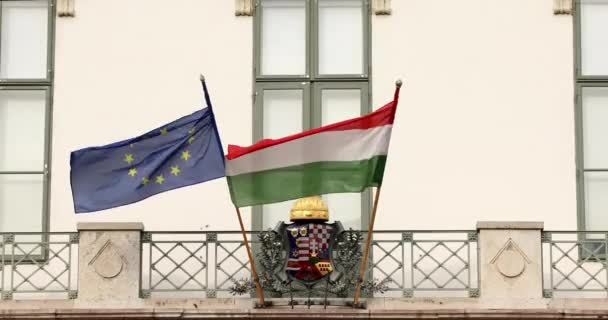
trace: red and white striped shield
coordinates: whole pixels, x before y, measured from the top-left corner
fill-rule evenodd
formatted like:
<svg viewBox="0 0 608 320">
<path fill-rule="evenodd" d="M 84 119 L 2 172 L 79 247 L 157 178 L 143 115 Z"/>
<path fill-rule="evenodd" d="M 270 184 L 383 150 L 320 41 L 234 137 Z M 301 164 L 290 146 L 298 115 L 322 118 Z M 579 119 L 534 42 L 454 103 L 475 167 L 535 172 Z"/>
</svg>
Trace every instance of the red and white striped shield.
<svg viewBox="0 0 608 320">
<path fill-rule="evenodd" d="M 285 226 L 285 232 L 284 236 L 288 243 L 288 251 L 286 269 L 287 274 L 292 278 L 306 282 L 315 282 L 323 278 L 329 274 L 334 270 L 331 257 L 331 251 L 334 240 L 335 231 L 342 228 L 336 228 L 334 224 L 320 223 L 294 223 Z"/>
</svg>

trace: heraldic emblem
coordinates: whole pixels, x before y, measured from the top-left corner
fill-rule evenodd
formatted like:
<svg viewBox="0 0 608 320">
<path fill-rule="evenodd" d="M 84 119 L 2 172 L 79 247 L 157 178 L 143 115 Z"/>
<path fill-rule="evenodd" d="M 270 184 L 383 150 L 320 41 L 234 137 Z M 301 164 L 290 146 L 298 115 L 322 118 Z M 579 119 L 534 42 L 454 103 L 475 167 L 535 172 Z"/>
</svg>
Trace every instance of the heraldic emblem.
<svg viewBox="0 0 608 320">
<path fill-rule="evenodd" d="M 311 297 L 320 295 L 324 297 L 324 306 L 328 305 L 327 295 L 331 294 L 338 298 L 347 298 L 358 281 L 358 272 L 362 254 L 360 246 L 363 239 L 360 231 L 344 230 L 339 220 L 329 224 L 329 209 L 320 196 L 312 196 L 296 200 L 289 213 L 290 223 L 279 221 L 274 229 L 262 232 L 258 236 L 261 247 L 258 255 L 261 268 L 260 281 L 264 290 L 269 292 L 275 297 L 281 297 L 285 294 L 289 294 L 291 307 L 299 303 L 294 300 L 294 294 L 300 297 L 305 294 L 309 299 L 304 303 L 310 307 L 313 303 Z M 236 280 L 230 289 L 233 294 L 238 295 L 248 294 L 255 285 L 251 279 Z M 387 290 L 389 277 L 381 281 L 374 280 L 365 280 L 362 287 L 368 292 L 383 292 Z M 341 301 L 334 301 L 338 306 Z"/>
<path fill-rule="evenodd" d="M 339 221 L 330 224 L 326 222 L 329 218 L 327 207 L 319 195 L 300 199 L 296 202 L 290 212 L 290 220 L 294 223 L 288 224 L 280 222 L 274 230 L 282 237 L 286 253 L 285 272 L 290 279 L 302 282 L 309 287 L 333 272 L 335 268 L 332 260 L 332 249 L 338 237 L 343 231 L 343 227 Z"/>
</svg>

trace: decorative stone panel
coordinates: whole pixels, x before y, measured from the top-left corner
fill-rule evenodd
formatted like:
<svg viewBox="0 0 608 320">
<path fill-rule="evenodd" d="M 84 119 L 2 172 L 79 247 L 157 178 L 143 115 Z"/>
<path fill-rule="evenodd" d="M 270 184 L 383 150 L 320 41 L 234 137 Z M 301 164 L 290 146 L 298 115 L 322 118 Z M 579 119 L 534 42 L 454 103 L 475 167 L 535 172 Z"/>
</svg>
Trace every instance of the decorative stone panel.
<svg viewBox="0 0 608 320">
<path fill-rule="evenodd" d="M 543 222 L 478 222 L 479 237 L 478 244 L 480 252 L 480 258 L 479 269 L 481 281 L 481 299 L 511 299 L 515 297 L 522 299 L 542 298 L 543 291 L 542 280 L 543 276 L 542 271 L 541 233 L 543 226 Z"/>
<path fill-rule="evenodd" d="M 80 233 L 79 258 L 79 277 L 78 300 L 94 302 L 115 301 L 125 302 L 139 299 L 140 281 L 140 263 L 141 259 L 140 238 L 144 225 L 140 223 L 78 223 L 78 229 Z"/>
</svg>

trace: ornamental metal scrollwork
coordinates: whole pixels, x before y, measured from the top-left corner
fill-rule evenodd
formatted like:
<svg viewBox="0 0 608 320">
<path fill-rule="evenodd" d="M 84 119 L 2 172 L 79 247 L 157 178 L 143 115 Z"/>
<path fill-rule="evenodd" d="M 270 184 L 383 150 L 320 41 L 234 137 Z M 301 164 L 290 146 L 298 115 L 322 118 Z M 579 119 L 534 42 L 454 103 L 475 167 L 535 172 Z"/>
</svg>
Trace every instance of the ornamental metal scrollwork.
<svg viewBox="0 0 608 320">
<path fill-rule="evenodd" d="M 357 284 L 359 267 L 362 255 L 360 243 L 364 240 L 361 232 L 352 230 L 344 231 L 340 222 L 326 223 L 329 218 L 328 210 L 319 196 L 300 199 L 296 202 L 290 213 L 290 225 L 280 221 L 275 229 L 259 233 L 260 251 L 256 254 L 257 262 L 260 266 L 259 277 L 262 288 L 272 297 L 282 297 L 289 295 L 326 297 L 330 294 L 335 297 L 344 298 L 352 294 Z M 382 280 L 372 279 L 364 281 L 362 288 L 365 294 L 382 293 L 388 289 L 388 279 Z M 233 295 L 247 294 L 255 285 L 251 279 L 234 280 L 230 290 Z"/>
</svg>

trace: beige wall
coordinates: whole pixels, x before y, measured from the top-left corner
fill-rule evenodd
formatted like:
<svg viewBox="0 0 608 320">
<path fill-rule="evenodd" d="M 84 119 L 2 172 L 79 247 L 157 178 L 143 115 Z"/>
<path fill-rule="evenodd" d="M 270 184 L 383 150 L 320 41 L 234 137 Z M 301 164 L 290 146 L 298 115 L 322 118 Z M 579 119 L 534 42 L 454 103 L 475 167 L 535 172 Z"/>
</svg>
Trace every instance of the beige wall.
<svg viewBox="0 0 608 320">
<path fill-rule="evenodd" d="M 375 105 L 387 98 L 392 90 L 389 84 L 399 74 L 407 80 L 402 95 L 391 147 L 378 228 L 392 228 L 392 218 L 402 220 L 401 228 L 472 228 L 476 220 L 544 220 L 547 229 L 571 229 L 576 227 L 575 170 L 573 111 L 573 77 L 572 16 L 553 16 L 552 0 L 460 0 L 392 0 L 394 16 L 373 18 L 373 88 Z"/>
<path fill-rule="evenodd" d="M 402 76 L 405 82 L 395 127 L 377 224 L 379 229 L 432 229 L 473 228 L 476 220 L 543 220 L 547 229 L 572 229 L 576 227 L 573 107 L 572 16 L 553 16 L 552 0 L 394 0 L 392 16 L 374 16 L 372 20 L 372 78 L 374 107 L 379 106 L 391 99 L 394 79 Z M 251 141 L 252 17 L 234 17 L 234 2 L 225 0 L 179 0 L 170 2 L 153 0 L 79 0 L 76 9 L 76 18 L 58 18 L 57 26 L 51 210 L 51 230 L 74 230 L 76 221 L 143 221 L 148 229 L 177 230 L 238 229 L 224 179 L 162 194 L 136 204 L 98 213 L 74 216 L 69 184 L 69 152 L 82 147 L 105 144 L 134 136 L 193 111 L 198 107 L 201 97 L 198 73 L 206 75 L 224 143 L 247 144 Z"/>
<path fill-rule="evenodd" d="M 74 230 L 76 221 L 143 221 L 147 229 L 164 230 L 205 230 L 205 226 L 218 229 L 231 229 L 238 228 L 224 179 L 158 195 L 137 204 L 97 213 L 75 216 L 69 186 L 69 152 L 79 148 L 94 145 L 101 145 L 135 136 L 197 110 L 200 106 L 202 97 L 199 75 L 202 71 L 206 76 L 223 141 L 244 144 L 251 142 L 251 93 L 252 19 L 234 17 L 234 2 L 222 0 L 190 0 L 168 1 L 146 0 L 83 0 L 76 3 L 76 18 L 58 18 L 57 23 L 56 66 L 53 145 L 53 173 L 51 207 L 51 229 L 56 230 Z"/>
</svg>

